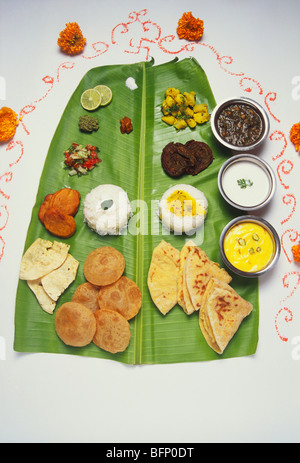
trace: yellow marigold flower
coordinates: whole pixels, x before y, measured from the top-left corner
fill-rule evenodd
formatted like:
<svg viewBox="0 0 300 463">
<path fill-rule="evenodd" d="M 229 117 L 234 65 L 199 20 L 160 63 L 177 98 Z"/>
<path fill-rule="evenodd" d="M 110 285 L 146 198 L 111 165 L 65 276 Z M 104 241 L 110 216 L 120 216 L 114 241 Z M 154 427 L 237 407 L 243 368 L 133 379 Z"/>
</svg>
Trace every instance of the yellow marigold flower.
<svg viewBox="0 0 300 463">
<path fill-rule="evenodd" d="M 79 26 L 76 22 L 71 23 L 67 23 L 64 30 L 60 32 L 59 37 L 57 41 L 57 45 L 61 48 L 62 51 L 70 55 L 75 55 L 81 52 L 84 48 L 86 44 L 86 38 L 84 38 L 81 30 Z"/>
<path fill-rule="evenodd" d="M 177 29 L 177 33 L 180 39 L 185 39 L 191 41 L 198 41 L 202 38 L 204 31 L 204 22 L 198 18 L 197 19 L 193 16 L 191 12 L 185 12 L 179 21 Z"/>
<path fill-rule="evenodd" d="M 17 118 L 17 114 L 11 109 L 7 107 L 4 107 L 0 109 L 0 142 L 6 142 L 10 140 L 14 137 L 16 130 L 16 128 L 19 123 L 18 119 Z"/>
<path fill-rule="evenodd" d="M 300 151 L 300 122 L 293 125 L 290 131 L 290 138 L 291 142 L 295 145 L 295 149 L 298 151 Z"/>
<path fill-rule="evenodd" d="M 296 262 L 300 262 L 300 243 L 299 241 L 298 245 L 292 247 L 292 251 L 293 253 L 294 259 Z"/>
</svg>

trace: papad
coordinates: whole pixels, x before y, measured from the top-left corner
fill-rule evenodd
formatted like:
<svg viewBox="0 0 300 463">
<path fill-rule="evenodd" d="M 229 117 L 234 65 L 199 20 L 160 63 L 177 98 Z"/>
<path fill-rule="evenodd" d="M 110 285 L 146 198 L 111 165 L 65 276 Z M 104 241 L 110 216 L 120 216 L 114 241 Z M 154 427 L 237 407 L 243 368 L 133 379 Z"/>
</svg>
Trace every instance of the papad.
<svg viewBox="0 0 300 463">
<path fill-rule="evenodd" d="M 70 246 L 67 244 L 54 241 L 54 244 L 50 241 L 38 238 L 26 251 L 22 258 L 20 268 L 20 279 L 23 280 L 31 280 L 30 281 L 39 279 L 61 266 L 67 257 Z"/>
</svg>

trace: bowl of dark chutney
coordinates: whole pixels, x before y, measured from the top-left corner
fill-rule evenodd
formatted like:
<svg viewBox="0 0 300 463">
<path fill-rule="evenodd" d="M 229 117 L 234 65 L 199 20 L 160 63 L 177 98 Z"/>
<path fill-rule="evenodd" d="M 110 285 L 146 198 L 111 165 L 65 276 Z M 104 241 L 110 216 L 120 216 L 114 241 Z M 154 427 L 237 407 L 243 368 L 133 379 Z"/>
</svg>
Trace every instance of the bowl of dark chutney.
<svg viewBox="0 0 300 463">
<path fill-rule="evenodd" d="M 214 109 L 211 116 L 211 125 L 212 131 L 216 139 L 224 146 L 232 150 L 241 152 L 253 150 L 261 145 L 265 140 L 269 133 L 270 125 L 268 117 L 265 111 L 261 105 L 255 101 L 251 99 L 243 97 L 233 97 L 220 102 Z"/>
</svg>

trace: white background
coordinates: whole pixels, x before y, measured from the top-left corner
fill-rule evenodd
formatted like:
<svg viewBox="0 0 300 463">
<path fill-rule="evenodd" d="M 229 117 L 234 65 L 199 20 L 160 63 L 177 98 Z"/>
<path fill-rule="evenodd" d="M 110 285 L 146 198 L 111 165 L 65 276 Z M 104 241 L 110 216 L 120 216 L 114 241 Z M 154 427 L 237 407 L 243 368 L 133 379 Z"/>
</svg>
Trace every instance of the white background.
<svg viewBox="0 0 300 463">
<path fill-rule="evenodd" d="M 288 137 L 292 125 L 300 120 L 299 0 L 266 0 L 262 1 L 228 0 L 191 1 L 186 4 L 177 0 L 152 1 L 52 0 L 45 2 L 34 0 L 0 0 L 0 107 L 9 106 L 18 113 L 30 104 L 36 108 L 23 117 L 24 127 L 19 125 L 14 141 L 21 141 L 24 147 L 0 145 L 0 231 L 3 254 L 0 263 L 0 439 L 4 442 L 102 442 L 106 443 L 173 442 L 298 442 L 300 431 L 300 359 L 298 346 L 300 333 L 299 280 L 300 266 L 291 260 L 291 251 L 299 225 L 299 157 Z M 19 354 L 13 351 L 15 298 L 20 260 L 42 169 L 49 145 L 66 104 L 83 75 L 92 67 L 147 60 L 146 41 L 140 49 L 130 47 L 128 37 L 131 33 L 135 46 L 145 34 L 138 22 L 132 24 L 130 34 L 118 35 L 118 43 L 112 44 L 112 31 L 118 24 L 128 22 L 130 13 L 146 10 L 140 20 L 155 23 L 161 28 L 160 37 L 175 35 L 173 42 L 162 42 L 173 54 L 162 51 L 157 40 L 147 45 L 157 64 L 194 55 L 205 70 L 217 101 L 233 95 L 242 95 L 254 98 L 270 110 L 271 133 L 279 130 L 287 139 L 286 149 L 283 140 L 268 140 L 259 155 L 272 166 L 278 178 L 276 195 L 271 205 L 260 213 L 276 228 L 284 246 L 279 263 L 274 271 L 260 280 L 260 339 L 257 353 L 252 357 L 211 362 L 146 366 L 128 366 L 112 361 L 59 355 Z M 66 22 L 78 22 L 88 43 L 82 56 L 72 58 L 61 53 L 55 43 Z M 176 37 L 176 24 L 184 11 L 190 11 L 205 22 L 205 33 L 200 45 L 177 52 L 188 43 Z M 107 52 L 98 56 L 92 44 L 103 42 L 109 45 Z M 62 63 L 72 63 L 73 68 L 63 69 Z"/>
</svg>

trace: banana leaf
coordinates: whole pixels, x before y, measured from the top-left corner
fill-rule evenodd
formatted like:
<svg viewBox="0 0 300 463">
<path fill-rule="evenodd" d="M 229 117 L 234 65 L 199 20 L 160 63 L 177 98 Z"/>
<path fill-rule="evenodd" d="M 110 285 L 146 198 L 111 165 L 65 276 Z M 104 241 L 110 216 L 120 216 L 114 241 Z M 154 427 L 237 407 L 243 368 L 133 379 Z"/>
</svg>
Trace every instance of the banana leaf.
<svg viewBox="0 0 300 463">
<path fill-rule="evenodd" d="M 218 145 L 211 132 L 210 122 L 193 129 L 187 128 L 178 132 L 161 121 L 161 106 L 166 89 L 171 86 L 187 92 L 196 91 L 197 103 L 207 103 L 210 114 L 216 103 L 205 72 L 195 59 L 190 58 L 157 65 L 152 61 L 132 64 L 96 67 L 86 73 L 71 97 L 65 109 L 50 145 L 41 177 L 23 252 L 39 237 L 51 240 L 56 239 L 48 233 L 38 219 L 38 210 L 45 196 L 65 186 L 77 189 L 81 195 L 81 206 L 76 216 L 77 230 L 74 236 L 65 241 L 70 245 L 70 252 L 80 263 L 76 280 L 59 299 L 57 306 L 71 300 L 77 286 L 85 281 L 83 273 L 83 264 L 89 252 L 96 248 L 107 245 L 122 251 L 126 261 L 125 275 L 137 282 L 142 291 L 143 304 L 140 312 L 130 323 L 132 337 L 129 346 L 124 353 L 112 354 L 100 349 L 92 343 L 84 348 L 75 348 L 67 346 L 57 337 L 54 326 L 54 316 L 43 312 L 26 282 L 19 280 L 16 297 L 14 349 L 19 352 L 30 352 L 68 354 L 115 360 L 127 364 L 156 364 L 205 361 L 250 355 L 255 353 L 258 341 L 259 304 L 257 279 L 245 279 L 233 275 L 232 286 L 239 294 L 253 304 L 254 310 L 243 323 L 223 354 L 219 356 L 207 345 L 199 328 L 197 312 L 188 317 L 178 305 L 165 316 L 160 313 L 151 300 L 147 285 L 147 277 L 153 249 L 164 239 L 180 250 L 188 237 L 168 233 L 159 222 L 156 211 L 157 202 L 168 188 L 177 183 L 189 183 L 203 191 L 208 200 L 209 210 L 205 224 L 201 231 L 190 237 L 205 251 L 212 260 L 224 266 L 220 256 L 218 242 L 223 227 L 240 212 L 224 203 L 219 193 L 217 183 L 218 170 L 230 154 Z M 83 199 L 91 189 L 103 183 L 109 183 L 121 186 L 128 194 L 134 213 L 127 231 L 121 235 L 101 237 L 90 230 L 84 222 L 83 213 Z M 214 152 L 214 161 L 206 170 L 196 176 L 185 176 L 178 181 L 167 176 L 161 166 L 161 153 L 165 145 L 171 141 L 184 143 L 191 139 L 207 142 Z M 83 91 L 99 84 L 109 85 L 113 93 L 113 101 L 107 106 L 94 111 L 100 122 L 100 130 L 91 134 L 83 134 L 78 128 L 79 117 L 85 113 L 80 104 L 80 97 Z M 86 176 L 71 177 L 63 167 L 64 151 L 74 142 L 99 146 L 102 162 Z M 120 120 L 125 116 L 131 117 L 134 130 L 129 134 L 120 134 Z M 125 84 L 127 77 L 134 77 L 138 88 L 132 91 Z"/>
</svg>

